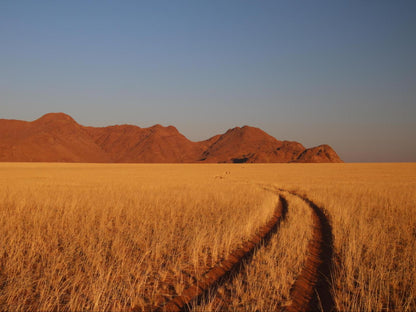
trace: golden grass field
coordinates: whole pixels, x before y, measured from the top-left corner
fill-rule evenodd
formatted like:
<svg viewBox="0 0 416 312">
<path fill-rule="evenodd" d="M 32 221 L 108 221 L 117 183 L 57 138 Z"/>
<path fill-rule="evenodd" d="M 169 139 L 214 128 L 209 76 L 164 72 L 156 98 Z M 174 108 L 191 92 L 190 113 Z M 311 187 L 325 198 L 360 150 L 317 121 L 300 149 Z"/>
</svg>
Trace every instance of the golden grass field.
<svg viewBox="0 0 416 312">
<path fill-rule="evenodd" d="M 78 164 L 0 163 L 0 309 L 21 311 L 54 310 L 128 311 L 135 307 L 142 309 L 156 307 L 175 297 L 254 233 L 271 217 L 278 201 L 278 195 L 264 188 L 281 188 L 303 194 L 325 209 L 332 226 L 334 241 L 334 265 L 330 279 L 336 309 L 342 311 L 411 311 L 416 309 L 416 164 L 185 164 L 133 164 Z M 222 286 L 205 301 L 193 306 L 193 310 L 208 310 L 261 311 L 278 309 L 291 303 L 290 288 L 301 270 L 307 255 L 307 243 L 311 236 L 311 211 L 304 201 L 285 193 L 289 205 L 287 216 L 269 245 L 257 251 L 250 264 L 231 281 Z"/>
</svg>

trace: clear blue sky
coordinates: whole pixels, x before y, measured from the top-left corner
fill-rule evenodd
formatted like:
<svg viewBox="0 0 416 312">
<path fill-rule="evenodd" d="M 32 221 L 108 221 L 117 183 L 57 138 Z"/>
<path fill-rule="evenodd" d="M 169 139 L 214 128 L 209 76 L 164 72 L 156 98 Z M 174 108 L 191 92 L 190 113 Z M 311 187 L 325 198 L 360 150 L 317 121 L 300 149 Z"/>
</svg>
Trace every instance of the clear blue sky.
<svg viewBox="0 0 416 312">
<path fill-rule="evenodd" d="M 250 125 L 259 127 L 278 139 L 296 140 L 308 147 L 324 143 L 330 144 L 345 161 L 416 161 L 416 1 L 385 1 L 373 0 L 351 1 L 193 1 L 14 1 L 1 0 L 0 8 L 0 118 L 33 120 L 48 112 L 66 112 L 82 124 L 97 126 L 127 123 L 147 127 L 157 123 L 174 126 L 191 140 L 202 140 L 235 126 Z"/>
</svg>

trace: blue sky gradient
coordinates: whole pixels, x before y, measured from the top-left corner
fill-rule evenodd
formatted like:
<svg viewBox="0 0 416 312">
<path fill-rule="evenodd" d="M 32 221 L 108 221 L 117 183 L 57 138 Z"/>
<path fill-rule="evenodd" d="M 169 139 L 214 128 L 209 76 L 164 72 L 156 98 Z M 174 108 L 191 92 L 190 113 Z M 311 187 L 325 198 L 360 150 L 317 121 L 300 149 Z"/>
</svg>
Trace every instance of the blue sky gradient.
<svg viewBox="0 0 416 312">
<path fill-rule="evenodd" d="M 128 1 L 6 1 L 0 1 L 0 118 L 33 120 L 48 112 L 66 112 L 82 124 L 97 126 L 128 123 L 146 127 L 155 124 L 174 125 L 192 141 L 202 140 L 235 126 L 250 125 L 259 127 L 278 139 L 296 140 L 308 147 L 324 143 L 330 144 L 345 161 L 416 161 L 416 1 Z"/>
</svg>

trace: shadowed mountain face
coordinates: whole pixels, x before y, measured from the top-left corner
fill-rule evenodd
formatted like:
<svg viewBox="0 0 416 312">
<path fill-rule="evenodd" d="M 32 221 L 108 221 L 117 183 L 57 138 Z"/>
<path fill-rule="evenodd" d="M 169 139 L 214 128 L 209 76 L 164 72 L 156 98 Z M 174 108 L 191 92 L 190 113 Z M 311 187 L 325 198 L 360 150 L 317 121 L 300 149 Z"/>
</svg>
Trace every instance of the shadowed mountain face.
<svg viewBox="0 0 416 312">
<path fill-rule="evenodd" d="M 306 149 L 300 143 L 288 141 L 280 141 L 269 135 L 260 129 L 247 126 L 234 128 L 221 135 L 217 135 L 205 141 L 197 142 L 190 141 L 173 126 L 165 127 L 158 125 L 147 128 L 142 128 L 131 125 L 121 125 L 105 127 L 85 127 L 79 124 L 71 117 L 62 113 L 49 113 L 32 122 L 0 119 L 0 161 L 45 162 L 90 162 L 105 163 L 109 162 L 126 163 L 181 163 L 204 162 L 219 163 L 223 162 L 232 163 L 267 163 L 290 162 L 343 162 L 328 144 Z"/>
</svg>

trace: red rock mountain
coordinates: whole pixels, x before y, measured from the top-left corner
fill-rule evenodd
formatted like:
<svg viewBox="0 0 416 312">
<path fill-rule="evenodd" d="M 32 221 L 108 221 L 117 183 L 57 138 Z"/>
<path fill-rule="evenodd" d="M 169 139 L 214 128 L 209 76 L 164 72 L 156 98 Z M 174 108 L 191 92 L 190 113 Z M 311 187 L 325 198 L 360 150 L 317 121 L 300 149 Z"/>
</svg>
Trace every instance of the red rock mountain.
<svg viewBox="0 0 416 312">
<path fill-rule="evenodd" d="M 0 119 L 0 161 L 21 162 L 88 162 L 106 163 L 110 162 L 123 163 L 189 163 L 193 162 L 230 163 L 266 163 L 289 162 L 343 162 L 329 145 L 323 145 L 307 149 L 299 143 L 290 141 L 280 141 L 269 135 L 260 129 L 247 126 L 234 128 L 221 135 L 217 135 L 205 141 L 197 142 L 190 141 L 173 126 L 164 127 L 159 124 L 145 129 L 131 125 L 122 125 L 103 127 L 87 127 L 80 125 L 71 117 L 62 113 L 49 113 L 32 122 L 13 120 Z"/>
</svg>

